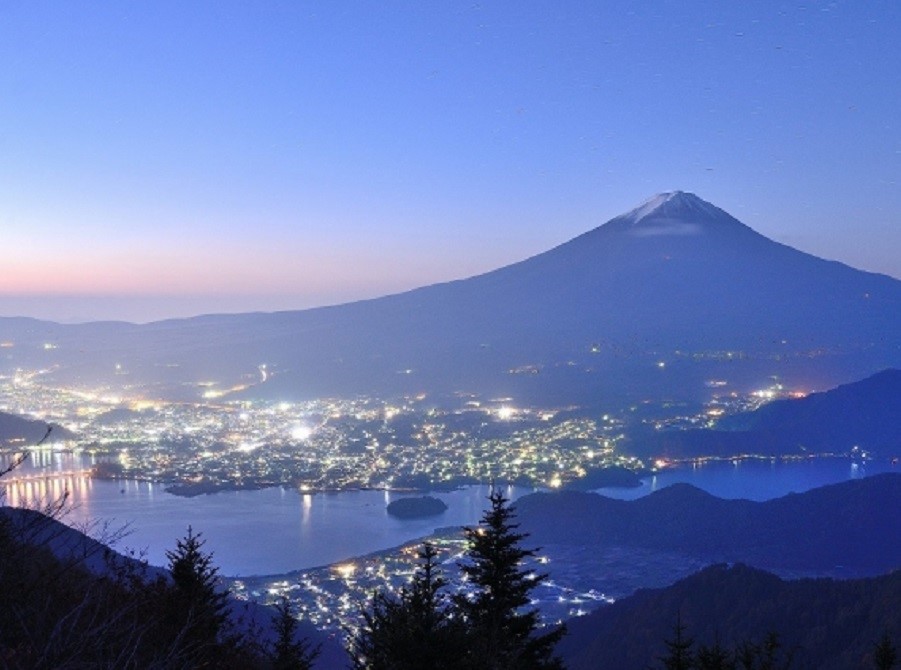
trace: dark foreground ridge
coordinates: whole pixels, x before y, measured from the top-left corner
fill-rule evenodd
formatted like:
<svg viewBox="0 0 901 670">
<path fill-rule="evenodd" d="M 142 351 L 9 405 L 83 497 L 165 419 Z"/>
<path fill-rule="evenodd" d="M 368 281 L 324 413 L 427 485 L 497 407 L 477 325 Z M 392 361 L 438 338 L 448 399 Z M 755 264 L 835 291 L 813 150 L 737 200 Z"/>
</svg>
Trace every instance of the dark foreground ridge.
<svg viewBox="0 0 901 670">
<path fill-rule="evenodd" d="M 629 670 L 663 666 L 657 660 L 667 652 L 664 641 L 673 638 L 673 628 L 680 618 L 687 636 L 695 639 L 695 646 L 719 643 L 730 650 L 745 641 L 762 641 L 770 631 L 777 633 L 782 649 L 793 654 L 794 669 L 843 670 L 874 668 L 873 651 L 884 632 L 895 641 L 901 639 L 901 570 L 875 578 L 850 580 L 812 579 L 784 581 L 767 572 L 742 565 L 713 565 L 664 589 L 642 590 L 632 596 L 568 623 L 568 634 L 557 648 L 570 670 Z"/>
<path fill-rule="evenodd" d="M 194 611 L 173 573 L 122 554 L 47 515 L 34 510 L 0 507 L 0 667 L 13 669 L 82 667 L 101 668 L 169 668 L 214 667 L 239 669 L 270 668 L 268 651 L 277 640 L 276 614 L 274 608 L 232 598 L 219 583 L 214 572 L 208 573 L 210 585 L 219 593 L 214 618 L 225 633 L 206 635 L 196 626 L 203 625 L 202 607 Z M 347 655 L 335 639 L 303 621 L 296 623 L 296 636 L 320 651 L 313 668 L 327 669 L 347 667 Z M 60 503 L 47 511 L 54 515 L 64 512 Z"/>
</svg>

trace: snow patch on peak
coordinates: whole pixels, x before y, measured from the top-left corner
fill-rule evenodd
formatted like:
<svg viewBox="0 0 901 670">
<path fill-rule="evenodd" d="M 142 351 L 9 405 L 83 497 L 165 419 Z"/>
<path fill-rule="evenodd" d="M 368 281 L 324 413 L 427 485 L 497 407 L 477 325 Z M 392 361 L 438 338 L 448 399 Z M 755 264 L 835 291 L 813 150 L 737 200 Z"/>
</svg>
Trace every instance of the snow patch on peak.
<svg viewBox="0 0 901 670">
<path fill-rule="evenodd" d="M 611 220 L 599 227 L 610 233 L 647 238 L 667 236 L 693 236 L 733 234 L 747 235 L 756 233 L 723 210 L 691 193 L 676 190 L 657 194 L 634 209 Z"/>
<path fill-rule="evenodd" d="M 731 217 L 720 209 L 692 193 L 681 191 L 670 191 L 666 193 L 660 193 L 619 218 L 636 231 L 639 223 L 643 227 L 668 228 L 670 233 L 683 235 L 702 232 L 701 227 L 695 227 L 691 230 L 680 224 L 695 224 Z M 663 229 L 654 234 L 664 234 Z"/>
<path fill-rule="evenodd" d="M 675 191 L 657 194 L 638 207 L 626 214 L 624 217 L 630 219 L 633 223 L 637 223 L 648 216 L 652 214 L 667 202 L 681 195 L 682 191 Z"/>
</svg>

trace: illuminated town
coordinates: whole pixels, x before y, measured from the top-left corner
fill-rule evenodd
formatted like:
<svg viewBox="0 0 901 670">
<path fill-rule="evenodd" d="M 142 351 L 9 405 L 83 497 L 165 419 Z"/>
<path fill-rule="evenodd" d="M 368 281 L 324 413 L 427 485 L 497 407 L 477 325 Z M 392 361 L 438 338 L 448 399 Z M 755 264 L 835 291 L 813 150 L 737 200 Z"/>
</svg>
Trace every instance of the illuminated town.
<svg viewBox="0 0 901 670">
<path fill-rule="evenodd" d="M 368 488 L 403 490 L 452 488 L 470 483 L 505 481 L 530 486 L 557 488 L 584 477 L 588 471 L 615 465 L 642 472 L 646 464 L 618 449 L 626 434 L 624 413 L 587 415 L 568 408 L 521 408 L 510 398 L 490 399 L 460 398 L 456 408 L 441 407 L 423 395 L 392 400 L 361 397 L 350 399 L 318 399 L 301 403 L 215 398 L 206 390 L 196 402 L 174 402 L 143 398 L 137 389 L 131 398 L 95 389 L 59 388 L 42 382 L 42 372 L 17 371 L 15 375 L 0 377 L 0 411 L 37 418 L 63 426 L 70 433 L 50 437 L 54 446 L 94 457 L 91 476 L 162 482 L 175 494 L 191 495 L 219 490 L 284 485 L 303 491 L 332 491 Z M 778 385 L 746 395 L 719 392 L 726 382 L 710 380 L 711 400 L 698 411 L 664 407 L 640 421 L 662 431 L 711 426 L 722 415 L 753 409 L 774 398 L 804 395 Z M 24 444 L 8 444 L 7 450 L 28 447 Z"/>
<path fill-rule="evenodd" d="M 98 457 L 93 476 L 165 482 L 175 493 L 187 495 L 224 489 L 290 485 L 302 491 L 346 490 L 355 488 L 404 489 L 452 487 L 476 482 L 501 481 L 556 488 L 583 476 L 589 469 L 615 465 L 641 470 L 642 462 L 617 452 L 616 444 L 623 437 L 621 421 L 607 414 L 595 418 L 564 416 L 556 410 L 517 409 L 509 399 L 487 401 L 465 400 L 457 410 L 443 410 L 430 405 L 424 396 L 391 402 L 369 398 L 316 400 L 304 403 L 204 400 L 191 404 L 124 398 L 91 391 L 52 388 L 39 383 L 39 375 L 21 373 L 0 381 L 0 410 L 60 424 L 75 435 L 63 445 L 68 449 Z"/>
<path fill-rule="evenodd" d="M 543 547 L 537 558 L 524 566 L 535 574 L 553 573 L 553 577 L 540 584 L 533 592 L 531 605 L 538 609 L 544 622 L 551 623 L 586 614 L 603 602 L 609 603 L 643 586 L 663 586 L 674 575 L 686 576 L 705 566 L 703 560 L 671 553 L 620 547 L 598 551 L 566 545 Z M 396 548 L 318 568 L 302 570 L 282 575 L 249 577 L 229 580 L 230 589 L 239 597 L 271 604 L 283 596 L 289 599 L 300 616 L 323 630 L 338 633 L 353 629 L 361 622 L 361 612 L 375 592 L 394 593 L 408 582 L 415 570 L 422 541 L 415 541 Z M 457 592 L 465 592 L 467 587 L 459 573 L 459 564 L 464 561 L 466 544 L 461 529 L 440 529 L 427 540 L 437 549 L 440 565 L 446 579 Z"/>
<path fill-rule="evenodd" d="M 290 598 L 301 618 L 308 620 L 323 630 L 342 631 L 353 628 L 359 623 L 361 611 L 374 592 L 393 593 L 408 582 L 415 570 L 420 543 L 410 543 L 393 550 L 380 552 L 334 565 L 272 577 L 253 577 L 233 580 L 229 586 L 238 597 L 273 603 L 283 596 Z M 613 602 L 612 598 L 594 588 L 586 587 L 582 590 L 548 580 L 538 586 L 533 594 L 533 605 L 540 607 L 543 618 L 550 622 L 585 614 L 602 602 Z M 464 559 L 465 542 L 461 533 L 448 530 L 428 539 L 437 550 L 444 576 L 461 592 L 467 586 L 459 577 L 458 563 Z M 546 570 L 551 559 L 545 554 L 526 566 L 538 574 Z"/>
<path fill-rule="evenodd" d="M 52 437 L 42 448 L 80 453 L 91 467 L 74 476 L 153 481 L 182 496 L 232 489 L 288 486 L 307 497 L 316 492 L 371 488 L 401 490 L 446 490 L 468 484 L 493 481 L 549 489 L 564 487 L 594 471 L 614 465 L 645 472 L 668 464 L 656 461 L 648 465 L 620 450 L 628 429 L 624 413 L 586 416 L 567 408 L 519 408 L 513 399 L 460 398 L 457 408 L 441 408 L 422 395 L 388 402 L 374 398 L 320 399 L 301 403 L 228 400 L 202 389 L 197 402 L 173 402 L 118 395 L 98 390 L 59 388 L 43 383 L 40 372 L 21 372 L 0 379 L 0 411 L 34 417 L 63 426 L 65 435 Z M 287 595 L 302 618 L 329 632 L 347 631 L 357 625 L 362 607 L 375 590 L 395 591 L 408 580 L 416 564 L 418 541 L 333 565 L 274 576 L 233 578 L 228 585 L 238 597 L 270 603 Z M 679 556 L 606 553 L 574 556 L 572 547 L 546 547 L 532 567 L 537 574 L 553 568 L 554 577 L 535 590 L 534 602 L 547 622 L 587 613 L 602 601 L 611 601 L 659 578 L 661 585 L 674 574 L 689 574 L 702 565 Z M 720 393 L 726 382 L 711 380 L 711 400 L 695 414 L 664 406 L 639 422 L 656 431 L 709 426 L 722 415 L 752 409 L 774 398 L 799 395 L 778 385 L 750 394 Z M 429 538 L 438 549 L 444 570 L 455 584 L 466 543 L 459 528 L 446 528 Z M 5 450 L 10 454 L 29 445 L 11 443 Z M 10 504 L 17 504 L 20 494 L 11 488 Z M 16 482 L 16 473 L 3 481 Z"/>
</svg>

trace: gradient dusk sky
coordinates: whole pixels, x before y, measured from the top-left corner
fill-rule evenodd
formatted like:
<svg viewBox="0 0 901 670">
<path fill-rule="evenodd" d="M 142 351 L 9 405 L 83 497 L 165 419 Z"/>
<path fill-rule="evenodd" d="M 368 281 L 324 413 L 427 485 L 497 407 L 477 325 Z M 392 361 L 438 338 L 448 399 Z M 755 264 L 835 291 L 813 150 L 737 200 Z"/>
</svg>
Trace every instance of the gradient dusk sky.
<svg viewBox="0 0 901 670">
<path fill-rule="evenodd" d="M 817 255 L 901 278 L 901 4 L 897 0 L 858 2 L 573 2 L 562 0 L 543 2 L 270 2 L 62 2 L 11 0 L 0 4 L 0 313 L 71 321 L 114 317 L 138 321 L 211 312 L 292 309 L 370 297 L 483 272 L 546 250 L 636 206 L 657 192 L 678 189 L 695 192 L 769 237 Z"/>
</svg>

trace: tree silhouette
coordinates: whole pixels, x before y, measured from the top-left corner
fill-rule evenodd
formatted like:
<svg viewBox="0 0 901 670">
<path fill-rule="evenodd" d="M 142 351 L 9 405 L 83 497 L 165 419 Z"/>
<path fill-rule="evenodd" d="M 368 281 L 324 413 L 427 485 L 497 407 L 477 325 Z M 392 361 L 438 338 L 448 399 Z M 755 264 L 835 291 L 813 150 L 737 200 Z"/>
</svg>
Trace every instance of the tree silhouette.
<svg viewBox="0 0 901 670">
<path fill-rule="evenodd" d="M 877 670 L 890 670 L 895 667 L 898 657 L 898 653 L 891 640 L 888 631 L 884 631 L 880 641 L 875 645 L 874 652 L 874 663 Z"/>
<path fill-rule="evenodd" d="M 187 645 L 197 656 L 199 662 L 211 662 L 210 654 L 217 649 L 217 643 L 224 641 L 228 616 L 228 592 L 219 586 L 218 569 L 213 563 L 211 554 L 202 550 L 206 540 L 201 539 L 201 533 L 194 534 L 190 525 L 185 537 L 177 540 L 175 549 L 166 552 L 173 583 L 170 605 L 171 621 L 181 627 L 180 633 Z"/>
<path fill-rule="evenodd" d="M 507 499 L 497 490 L 489 496 L 490 507 L 483 516 L 479 526 L 463 528 L 469 544 L 466 560 L 460 567 L 473 591 L 470 595 L 461 594 L 455 600 L 468 629 L 470 655 L 473 666 L 495 670 L 505 669 L 562 668 L 561 661 L 553 656 L 554 647 L 564 633 L 563 627 L 540 633 L 538 610 L 528 608 L 530 592 L 547 578 L 547 574 L 537 574 L 523 567 L 524 561 L 535 556 L 537 549 L 523 549 L 520 544 L 528 535 L 516 532 L 518 525 L 512 522 L 515 514 Z"/>
<path fill-rule="evenodd" d="M 368 610 L 363 611 L 364 624 L 351 638 L 350 651 L 355 668 L 371 670 L 414 670 L 420 668 L 433 668 L 439 670 L 449 670 L 466 667 L 462 664 L 465 640 L 461 621 L 453 615 L 451 604 L 443 592 L 446 583 L 441 574 L 436 561 L 438 554 L 434 546 L 426 542 L 418 553 L 419 564 L 410 584 L 402 588 L 396 598 L 379 592 L 374 594 Z"/>
<path fill-rule="evenodd" d="M 722 646 L 717 635 L 712 646 L 700 645 L 695 653 L 692 649 L 695 639 L 685 636 L 686 627 L 682 622 L 680 613 L 673 629 L 674 637 L 663 641 L 667 648 L 667 654 L 659 658 L 665 670 L 788 670 L 792 667 L 794 653 L 781 654 L 782 645 L 776 632 L 768 632 L 759 644 L 747 639 L 740 642 L 730 651 Z"/>
<path fill-rule="evenodd" d="M 664 642 L 667 648 L 667 655 L 661 658 L 663 665 L 666 670 L 689 670 L 694 667 L 694 655 L 691 649 L 694 643 L 693 639 L 685 636 L 686 627 L 682 622 L 680 613 L 677 618 L 677 622 L 673 630 L 675 638 L 666 640 Z"/>
<path fill-rule="evenodd" d="M 735 670 L 736 664 L 732 654 L 720 644 L 718 634 L 711 646 L 702 645 L 698 648 L 695 667 L 699 670 Z"/>
<path fill-rule="evenodd" d="M 779 651 L 782 647 L 777 633 L 770 631 L 766 635 L 761 646 L 760 657 L 760 670 L 788 670 L 792 664 L 793 653 L 788 653 L 784 660 L 780 660 L 780 655 Z"/>
<path fill-rule="evenodd" d="M 290 602 L 284 595 L 275 606 L 276 612 L 272 623 L 276 638 L 271 651 L 272 666 L 274 670 L 309 670 L 319 653 L 319 647 L 311 648 L 311 643 L 305 639 L 297 640 L 297 634 L 298 622 L 292 612 Z"/>
</svg>

